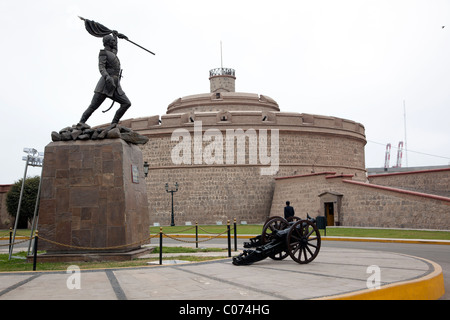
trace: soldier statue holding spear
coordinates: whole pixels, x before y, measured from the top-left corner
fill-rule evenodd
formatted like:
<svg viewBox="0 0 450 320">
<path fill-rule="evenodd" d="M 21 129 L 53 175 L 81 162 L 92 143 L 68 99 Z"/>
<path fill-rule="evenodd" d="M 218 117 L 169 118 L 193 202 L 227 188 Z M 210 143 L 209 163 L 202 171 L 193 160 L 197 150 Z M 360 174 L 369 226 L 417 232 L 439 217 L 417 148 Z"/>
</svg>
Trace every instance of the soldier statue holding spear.
<svg viewBox="0 0 450 320">
<path fill-rule="evenodd" d="M 121 76 L 122 72 L 120 62 L 117 56 L 118 48 L 118 38 L 123 39 L 154 55 L 154 53 L 128 39 L 125 35 L 109 29 L 97 22 L 79 17 L 85 24 L 86 29 L 91 35 L 103 38 L 104 49 L 100 50 L 99 57 L 99 69 L 101 76 L 94 91 L 94 95 L 90 105 L 83 114 L 80 120 L 80 124 L 85 124 L 94 111 L 102 104 L 107 97 L 113 100 L 111 107 L 103 112 L 109 111 L 113 107 L 114 102 L 118 102 L 120 106 L 115 115 L 111 123 L 116 125 L 131 105 L 130 101 L 123 90 L 120 84 Z"/>
</svg>

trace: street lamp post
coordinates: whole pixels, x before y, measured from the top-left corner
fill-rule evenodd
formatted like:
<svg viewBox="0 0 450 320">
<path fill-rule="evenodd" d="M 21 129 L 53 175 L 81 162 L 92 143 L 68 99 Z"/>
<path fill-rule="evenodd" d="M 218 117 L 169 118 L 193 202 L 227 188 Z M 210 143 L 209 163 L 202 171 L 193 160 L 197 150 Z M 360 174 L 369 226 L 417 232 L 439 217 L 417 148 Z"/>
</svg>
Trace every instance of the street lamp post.
<svg viewBox="0 0 450 320">
<path fill-rule="evenodd" d="M 22 181 L 22 184 L 20 193 L 18 206 L 16 214 L 14 229 L 12 240 L 12 244 L 9 249 L 9 256 L 8 260 L 11 260 L 18 223 L 20 214 L 21 205 L 24 189 L 25 181 L 26 179 L 28 166 L 39 167 L 43 167 L 43 159 L 44 153 L 40 152 L 33 148 L 24 148 L 23 152 L 27 153 L 27 156 L 22 157 L 22 160 L 26 162 L 25 167 L 24 177 Z M 32 228 L 32 233 L 35 226 L 35 222 L 37 210 L 38 203 L 40 195 L 40 190 L 42 178 L 41 176 L 38 191 L 33 219 Z M 30 240 L 31 242 L 31 235 Z"/>
<path fill-rule="evenodd" d="M 174 219 L 174 217 L 173 194 L 178 191 L 179 186 L 177 182 L 175 184 L 175 190 L 171 189 L 170 191 L 168 183 L 165 184 L 165 188 L 166 192 L 171 193 L 172 202 L 171 219 L 171 226 L 175 226 Z"/>
<path fill-rule="evenodd" d="M 149 169 L 149 165 L 147 161 L 145 161 L 143 166 L 144 168 L 144 172 L 146 178 L 148 175 Z"/>
</svg>

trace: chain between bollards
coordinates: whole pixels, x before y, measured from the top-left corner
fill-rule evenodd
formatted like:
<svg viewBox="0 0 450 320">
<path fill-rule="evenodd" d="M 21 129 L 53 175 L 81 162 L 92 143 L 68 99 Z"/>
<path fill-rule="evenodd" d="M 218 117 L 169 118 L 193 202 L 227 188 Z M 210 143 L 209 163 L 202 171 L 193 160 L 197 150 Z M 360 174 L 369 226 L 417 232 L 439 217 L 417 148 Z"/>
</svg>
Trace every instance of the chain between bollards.
<svg viewBox="0 0 450 320">
<path fill-rule="evenodd" d="M 35 236 L 34 248 L 33 263 L 33 271 L 37 270 L 36 269 L 38 241 L 38 232 L 36 229 Z M 228 257 L 231 257 L 231 239 L 230 220 L 227 220 L 227 230 L 228 253 Z M 164 235 L 162 226 L 161 228 L 160 226 L 160 230 L 159 234 L 160 238 L 160 242 L 159 247 L 160 247 L 159 254 L 159 264 L 162 265 L 162 257 L 163 243 L 163 239 Z M 235 247 L 235 251 L 237 251 L 237 239 L 236 222 L 236 218 L 234 218 L 234 227 Z M 198 223 L 197 221 L 195 226 L 196 232 L 196 248 L 198 248 Z M 12 238 L 11 240 L 12 233 L 10 229 L 10 245 L 12 240 Z"/>
</svg>

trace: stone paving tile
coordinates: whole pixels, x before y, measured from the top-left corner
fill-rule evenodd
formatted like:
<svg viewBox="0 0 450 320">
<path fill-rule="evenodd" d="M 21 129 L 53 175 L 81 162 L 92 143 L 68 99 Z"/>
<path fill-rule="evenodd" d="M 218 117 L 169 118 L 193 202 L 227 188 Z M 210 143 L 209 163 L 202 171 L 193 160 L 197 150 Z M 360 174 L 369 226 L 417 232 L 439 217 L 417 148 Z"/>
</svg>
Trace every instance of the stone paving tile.
<svg viewBox="0 0 450 320">
<path fill-rule="evenodd" d="M 30 278 L 33 277 L 33 274 L 0 274 L 0 292 L 18 283 L 25 281 Z"/>
<path fill-rule="evenodd" d="M 87 299 L 92 300 L 103 300 L 116 299 L 116 296 L 106 275 L 104 272 L 87 272 L 81 274 L 80 281 L 81 289 L 69 289 L 67 285 L 67 281 L 70 275 L 65 273 L 47 273 L 41 274 L 31 281 L 1 296 L 0 299 L 5 300 L 11 299 L 42 300 L 52 299 L 59 300 L 83 300 Z"/>
</svg>

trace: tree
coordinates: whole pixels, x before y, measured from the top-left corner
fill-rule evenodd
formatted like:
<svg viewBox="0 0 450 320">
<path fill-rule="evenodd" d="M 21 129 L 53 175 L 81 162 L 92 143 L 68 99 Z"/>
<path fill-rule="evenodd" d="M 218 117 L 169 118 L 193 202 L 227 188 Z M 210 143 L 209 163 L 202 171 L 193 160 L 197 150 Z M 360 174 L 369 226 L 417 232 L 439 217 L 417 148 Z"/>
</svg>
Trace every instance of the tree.
<svg viewBox="0 0 450 320">
<path fill-rule="evenodd" d="M 19 220 L 17 226 L 18 229 L 22 229 L 27 228 L 28 223 L 32 220 L 35 208 L 37 195 L 39 186 L 40 179 L 39 175 L 34 177 L 25 179 L 24 189 L 22 198 L 21 207 L 19 215 Z M 17 213 L 17 208 L 18 208 L 23 179 L 19 179 L 11 188 L 7 194 L 6 199 L 7 210 L 10 215 L 15 218 Z"/>
</svg>

